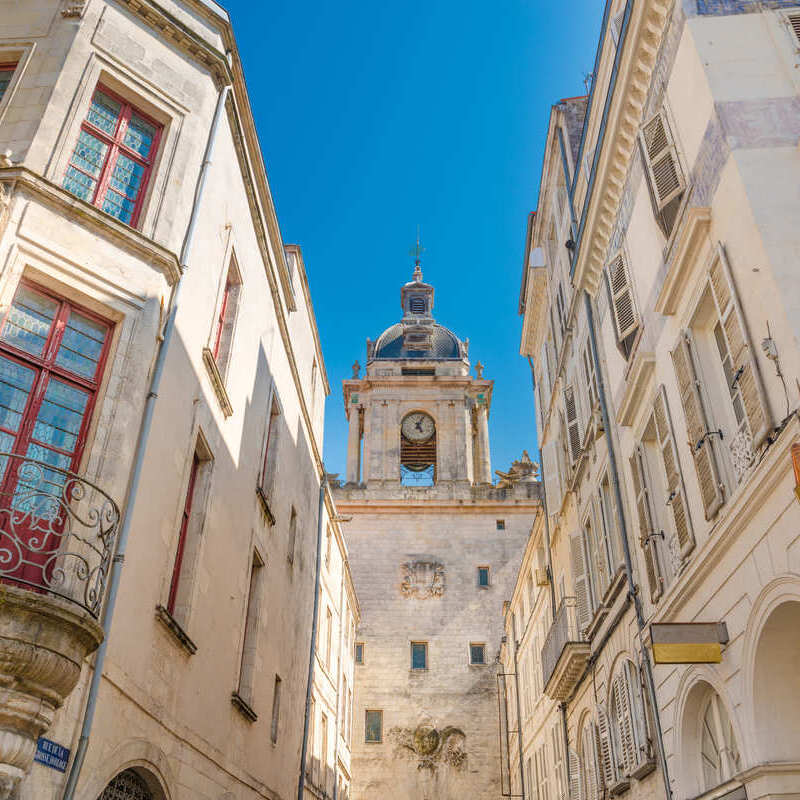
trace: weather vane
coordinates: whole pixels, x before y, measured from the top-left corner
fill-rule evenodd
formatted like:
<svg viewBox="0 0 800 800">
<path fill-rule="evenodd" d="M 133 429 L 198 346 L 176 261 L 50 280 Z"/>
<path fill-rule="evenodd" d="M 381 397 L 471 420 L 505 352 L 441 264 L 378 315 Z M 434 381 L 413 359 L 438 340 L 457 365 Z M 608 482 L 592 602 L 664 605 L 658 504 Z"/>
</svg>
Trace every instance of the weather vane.
<svg viewBox="0 0 800 800">
<path fill-rule="evenodd" d="M 422 281 L 421 262 L 421 255 L 425 252 L 425 248 L 421 246 L 420 233 L 420 226 L 417 224 L 417 234 L 415 246 L 409 251 L 409 255 L 414 256 L 415 262 L 414 279 L 418 281 Z"/>
</svg>

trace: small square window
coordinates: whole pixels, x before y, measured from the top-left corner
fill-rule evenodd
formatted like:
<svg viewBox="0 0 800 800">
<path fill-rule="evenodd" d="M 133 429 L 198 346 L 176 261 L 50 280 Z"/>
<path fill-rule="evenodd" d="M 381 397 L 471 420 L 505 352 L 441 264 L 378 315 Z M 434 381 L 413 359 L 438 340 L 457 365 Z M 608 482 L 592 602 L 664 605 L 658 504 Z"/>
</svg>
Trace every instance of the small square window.
<svg viewBox="0 0 800 800">
<path fill-rule="evenodd" d="M 366 710 L 365 715 L 365 743 L 378 743 L 382 742 L 382 710 Z"/>
<path fill-rule="evenodd" d="M 496 529 L 499 530 L 505 530 L 505 521 L 501 519 L 497 520 L 496 521 Z"/>
<path fill-rule="evenodd" d="M 356 664 L 360 665 L 364 664 L 364 642 L 356 642 L 354 650 L 354 660 Z"/>
<path fill-rule="evenodd" d="M 423 642 L 411 642 L 411 670 L 427 670 L 427 643 Z"/>
<path fill-rule="evenodd" d="M 486 646 L 482 643 L 470 643 L 470 665 L 486 665 Z"/>
<path fill-rule="evenodd" d="M 489 579 L 489 566 L 482 566 L 477 568 L 477 572 L 478 586 L 481 588 L 488 588 L 490 584 Z"/>
</svg>

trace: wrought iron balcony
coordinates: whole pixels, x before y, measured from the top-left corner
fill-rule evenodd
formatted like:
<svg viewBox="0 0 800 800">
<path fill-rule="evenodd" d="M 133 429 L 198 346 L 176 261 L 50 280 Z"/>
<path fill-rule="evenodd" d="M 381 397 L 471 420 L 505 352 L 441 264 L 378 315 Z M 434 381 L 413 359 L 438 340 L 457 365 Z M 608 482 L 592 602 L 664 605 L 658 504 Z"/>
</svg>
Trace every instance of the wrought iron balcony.
<svg viewBox="0 0 800 800">
<path fill-rule="evenodd" d="M 590 656 L 590 645 L 580 631 L 577 620 L 576 598 L 566 596 L 559 607 L 542 649 L 542 661 L 544 692 L 553 699 L 563 701 L 568 698 L 581 676 Z"/>
<path fill-rule="evenodd" d="M 120 511 L 113 499 L 97 486 L 78 475 L 47 463 L 15 454 L 0 452 L 0 580 L 5 583 L 65 599 L 80 606 L 97 619 L 101 609 L 120 518 Z"/>
</svg>

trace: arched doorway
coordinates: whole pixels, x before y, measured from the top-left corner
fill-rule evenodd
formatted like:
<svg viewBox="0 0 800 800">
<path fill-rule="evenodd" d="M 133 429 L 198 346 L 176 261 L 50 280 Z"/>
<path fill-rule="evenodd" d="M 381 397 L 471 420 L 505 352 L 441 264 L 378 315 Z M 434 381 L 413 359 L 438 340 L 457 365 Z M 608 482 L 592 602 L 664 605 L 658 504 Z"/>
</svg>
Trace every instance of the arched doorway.
<svg viewBox="0 0 800 800">
<path fill-rule="evenodd" d="M 151 788 L 151 783 L 146 780 L 141 773 L 133 769 L 125 769 L 114 777 L 99 796 L 98 800 L 162 800 L 163 796 L 160 790 Z"/>
<path fill-rule="evenodd" d="M 757 644 L 754 671 L 753 701 L 754 705 L 755 737 L 762 761 L 794 761 L 800 751 L 800 655 L 800 602 L 790 601 L 778 606 L 769 616 L 762 630 Z"/>
</svg>

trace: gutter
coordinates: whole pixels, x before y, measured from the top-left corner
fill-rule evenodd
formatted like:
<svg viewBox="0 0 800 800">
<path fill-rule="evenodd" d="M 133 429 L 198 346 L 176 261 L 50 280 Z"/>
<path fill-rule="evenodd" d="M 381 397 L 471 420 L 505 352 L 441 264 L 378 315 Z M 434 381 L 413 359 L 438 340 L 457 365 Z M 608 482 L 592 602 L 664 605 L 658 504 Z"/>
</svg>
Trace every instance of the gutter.
<svg viewBox="0 0 800 800">
<path fill-rule="evenodd" d="M 97 702 L 123 564 L 144 464 L 144 460 L 162 376 L 179 306 L 179 299 L 183 276 L 188 268 L 188 262 L 206 180 L 222 115 L 231 87 L 226 85 L 220 90 L 200 172 L 197 181 L 191 214 L 180 254 L 180 275 L 175 285 L 170 301 L 170 311 L 161 337 L 137 439 L 124 516 L 111 567 L 108 596 L 103 617 L 103 629 L 104 637 L 96 656 L 79 741 L 64 791 L 63 800 L 73 800 L 88 746 Z"/>
<path fill-rule="evenodd" d="M 516 704 L 517 708 L 517 717 L 518 753 L 520 776 L 521 798 L 525 800 L 526 796 L 524 774 L 523 751 L 523 745 L 522 741 L 523 733 L 519 680 L 519 672 L 517 655 L 518 651 L 518 645 L 516 627 L 516 614 L 512 613 L 511 617 L 512 627 L 514 672 Z M 509 789 L 511 792 L 511 780 L 509 775 Z"/>
</svg>

